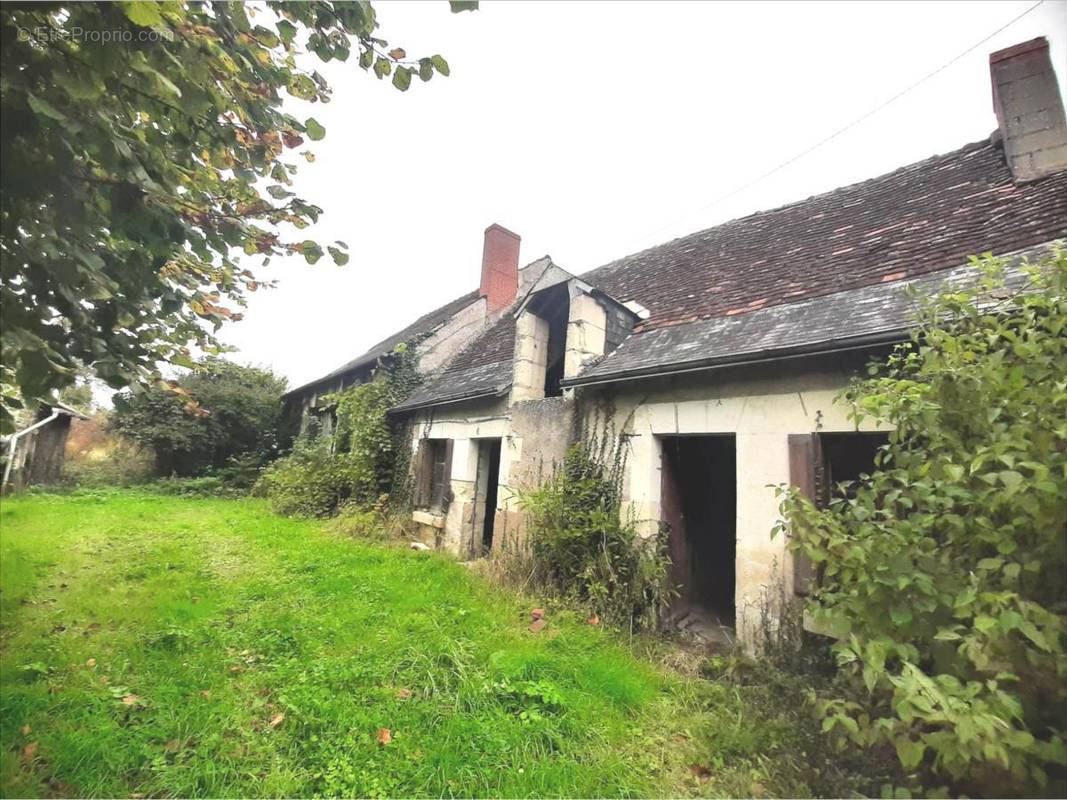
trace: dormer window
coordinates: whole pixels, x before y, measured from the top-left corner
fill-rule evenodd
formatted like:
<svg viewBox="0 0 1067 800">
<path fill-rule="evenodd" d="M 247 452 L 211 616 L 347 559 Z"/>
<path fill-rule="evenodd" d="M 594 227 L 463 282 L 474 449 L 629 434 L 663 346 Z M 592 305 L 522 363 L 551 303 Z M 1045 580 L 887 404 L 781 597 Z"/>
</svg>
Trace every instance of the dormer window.
<svg viewBox="0 0 1067 800">
<path fill-rule="evenodd" d="M 512 402 L 557 397 L 563 394 L 563 382 L 578 375 L 590 363 L 615 347 L 629 334 L 636 319 L 634 312 L 578 279 L 563 280 L 531 294 L 516 318 L 515 369 L 512 388 Z"/>
<path fill-rule="evenodd" d="M 561 383 L 565 376 L 570 299 L 567 284 L 564 282 L 534 294 L 517 319 L 517 330 L 514 398 L 523 400 L 562 396 Z"/>
</svg>

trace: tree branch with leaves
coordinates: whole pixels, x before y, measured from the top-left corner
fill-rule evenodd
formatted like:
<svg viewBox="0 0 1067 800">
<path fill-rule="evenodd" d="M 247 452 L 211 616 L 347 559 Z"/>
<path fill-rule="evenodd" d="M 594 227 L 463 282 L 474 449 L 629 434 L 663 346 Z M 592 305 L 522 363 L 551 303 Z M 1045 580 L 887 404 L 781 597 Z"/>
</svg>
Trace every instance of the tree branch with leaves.
<svg viewBox="0 0 1067 800">
<path fill-rule="evenodd" d="M 330 101 L 330 88 L 319 73 L 304 66 L 307 52 L 324 61 L 354 59 L 361 68 L 405 91 L 416 74 L 423 82 L 450 70 L 439 54 L 416 59 L 377 36 L 378 22 L 370 2 L 203 3 L 167 2 L 63 3 L 0 6 L 0 114 L 2 118 L 0 226 L 2 328 L 0 421 L 6 430 L 20 401 L 44 398 L 73 383 L 83 365 L 115 389 L 155 377 L 161 363 L 191 366 L 193 349 L 216 352 L 215 332 L 226 322 L 239 319 L 248 294 L 272 283 L 245 266 L 250 256 L 266 267 L 273 257 L 300 253 L 311 265 L 327 254 L 339 265 L 349 260 L 345 243 L 322 244 L 299 233 L 316 222 L 323 210 L 291 191 L 298 157 L 312 161 L 308 143 L 322 139 L 326 131 L 315 118 L 299 119 L 287 112 L 287 97 L 318 104 Z"/>
</svg>

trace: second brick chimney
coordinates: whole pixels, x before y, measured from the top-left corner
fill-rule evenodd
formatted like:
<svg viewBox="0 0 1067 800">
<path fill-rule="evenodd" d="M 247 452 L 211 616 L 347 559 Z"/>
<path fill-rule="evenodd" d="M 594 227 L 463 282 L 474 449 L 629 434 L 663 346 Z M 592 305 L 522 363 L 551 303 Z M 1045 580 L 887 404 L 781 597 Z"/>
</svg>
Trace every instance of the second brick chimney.
<svg viewBox="0 0 1067 800">
<path fill-rule="evenodd" d="M 485 229 L 480 289 L 481 294 L 487 299 L 488 311 L 492 312 L 510 305 L 515 299 L 518 287 L 520 239 L 518 235 L 494 223 Z"/>
<path fill-rule="evenodd" d="M 1067 120 L 1050 58 L 1048 42 L 1043 36 L 990 54 L 990 66 L 994 105 L 1006 160 L 1016 181 L 1034 180 L 1067 168 Z"/>
</svg>

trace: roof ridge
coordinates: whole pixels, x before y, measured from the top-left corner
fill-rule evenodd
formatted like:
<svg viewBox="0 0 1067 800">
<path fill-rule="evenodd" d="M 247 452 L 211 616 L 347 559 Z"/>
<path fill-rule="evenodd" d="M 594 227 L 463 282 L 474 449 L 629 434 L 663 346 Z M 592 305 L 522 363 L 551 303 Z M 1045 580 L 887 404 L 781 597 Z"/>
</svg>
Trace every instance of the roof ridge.
<svg viewBox="0 0 1067 800">
<path fill-rule="evenodd" d="M 329 380 L 366 364 L 385 354 L 384 349 L 392 350 L 390 343 L 399 344 L 398 339 L 403 340 L 405 334 L 417 335 L 420 325 L 433 320 L 438 315 L 450 308 L 459 305 L 454 311 L 462 310 L 482 296 L 479 289 L 473 289 L 421 315 L 407 325 L 375 343 L 359 355 L 327 373 L 289 390 L 286 394 L 293 394 L 312 386 Z M 442 324 L 448 320 L 441 320 Z"/>
</svg>

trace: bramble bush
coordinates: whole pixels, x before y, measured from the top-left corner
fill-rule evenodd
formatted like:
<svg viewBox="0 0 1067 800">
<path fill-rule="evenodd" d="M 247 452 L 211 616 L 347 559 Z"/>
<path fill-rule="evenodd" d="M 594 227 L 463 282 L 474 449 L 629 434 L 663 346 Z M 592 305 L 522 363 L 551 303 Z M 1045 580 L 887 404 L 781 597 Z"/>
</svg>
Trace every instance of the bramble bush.
<svg viewBox="0 0 1067 800">
<path fill-rule="evenodd" d="M 533 491 L 520 494 L 520 505 L 528 514 L 529 543 L 536 577 L 541 584 L 587 607 L 608 622 L 638 629 L 654 628 L 669 600 L 667 573 L 669 564 L 666 531 L 660 529 L 656 535 L 645 539 L 638 533 L 635 519 L 622 513 L 622 480 L 625 462 L 625 443 L 605 434 L 599 437 L 590 433 L 571 446 L 549 480 Z"/>
<path fill-rule="evenodd" d="M 913 337 L 843 393 L 856 421 L 874 419 L 895 429 L 879 457 L 879 470 L 822 510 L 794 491 L 781 489 L 792 549 L 806 553 L 821 575 L 809 608 L 817 620 L 842 634 L 833 646 L 840 670 L 831 692 L 819 701 L 824 730 L 864 748 L 894 748 L 901 764 L 925 790 L 997 795 L 1066 793 L 1067 657 L 1064 652 L 1067 587 L 1067 253 L 1058 247 L 1036 265 L 1013 269 L 990 257 L 974 260 L 976 281 L 949 287 L 922 303 Z"/>
</svg>

